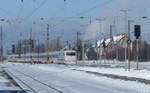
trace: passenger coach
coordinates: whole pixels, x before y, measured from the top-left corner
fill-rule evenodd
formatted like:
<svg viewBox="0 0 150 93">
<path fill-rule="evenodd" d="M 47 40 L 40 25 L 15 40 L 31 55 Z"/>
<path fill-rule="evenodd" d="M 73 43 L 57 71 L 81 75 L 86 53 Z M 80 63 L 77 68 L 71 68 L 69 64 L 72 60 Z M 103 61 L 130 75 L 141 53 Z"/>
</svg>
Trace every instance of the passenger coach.
<svg viewBox="0 0 150 93">
<path fill-rule="evenodd" d="M 20 56 L 18 55 L 9 55 L 7 56 L 8 60 L 8 61 L 17 62 L 26 62 L 41 63 L 61 63 L 72 64 L 77 62 L 77 58 L 76 51 L 72 50 L 64 50 L 60 51 L 49 52 L 41 53 L 33 53 L 21 54 Z"/>
</svg>

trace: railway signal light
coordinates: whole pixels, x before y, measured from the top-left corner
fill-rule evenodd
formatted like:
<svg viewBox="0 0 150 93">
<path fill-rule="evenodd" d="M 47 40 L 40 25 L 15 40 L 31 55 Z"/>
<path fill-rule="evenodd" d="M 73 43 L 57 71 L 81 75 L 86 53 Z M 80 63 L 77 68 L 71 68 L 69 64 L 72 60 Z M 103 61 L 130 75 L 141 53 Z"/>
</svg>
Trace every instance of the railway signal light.
<svg viewBox="0 0 150 93">
<path fill-rule="evenodd" d="M 135 25 L 134 28 L 134 34 L 137 40 L 140 36 L 141 34 L 141 25 Z"/>
<path fill-rule="evenodd" d="M 15 54 L 15 45 L 12 45 L 12 53 Z"/>
<path fill-rule="evenodd" d="M 0 21 L 5 21 L 5 19 L 0 19 Z"/>
</svg>

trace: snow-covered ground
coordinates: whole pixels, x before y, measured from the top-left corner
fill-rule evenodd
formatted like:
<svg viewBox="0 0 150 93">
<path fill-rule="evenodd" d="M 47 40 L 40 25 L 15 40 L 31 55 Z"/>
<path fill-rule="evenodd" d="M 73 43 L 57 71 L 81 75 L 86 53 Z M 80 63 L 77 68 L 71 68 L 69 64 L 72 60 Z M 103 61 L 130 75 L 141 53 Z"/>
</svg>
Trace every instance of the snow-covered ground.
<svg viewBox="0 0 150 93">
<path fill-rule="evenodd" d="M 150 85 L 145 85 L 147 84 L 140 83 L 133 81 L 126 81 L 117 79 L 113 79 L 102 76 L 99 76 L 91 74 L 85 73 L 86 72 L 72 70 L 72 69 L 85 70 L 96 72 L 105 73 L 109 73 L 122 75 L 126 75 L 140 77 L 150 79 L 150 72 L 146 70 L 137 71 L 133 70 L 131 70 L 131 72 L 124 71 L 124 69 L 120 68 L 111 68 L 89 67 L 69 66 L 53 64 L 38 64 L 34 65 L 28 64 L 13 64 L 7 63 L 9 64 L 4 64 L 0 66 L 7 67 L 7 70 L 11 71 L 13 73 L 17 73 L 16 70 L 17 70 L 38 80 L 59 90 L 63 91 L 63 93 L 150 93 Z M 19 77 L 27 81 L 31 86 L 35 86 L 36 85 L 32 82 L 29 82 L 28 79 L 18 74 Z M 39 86 L 38 89 L 38 90 L 42 90 L 43 88 Z M 48 90 L 47 93 L 49 93 Z"/>
<path fill-rule="evenodd" d="M 140 62 L 139 65 L 139 69 L 141 70 L 135 70 L 136 66 L 136 62 L 131 62 L 131 67 L 130 71 L 126 71 L 124 67 L 125 66 L 125 62 L 113 61 L 108 61 L 108 59 L 105 63 L 102 61 L 95 62 L 97 63 L 94 65 L 100 65 L 97 67 L 92 67 L 86 66 L 78 67 L 75 69 L 80 70 L 89 71 L 93 72 L 97 72 L 105 74 L 112 74 L 122 76 L 134 77 L 139 78 L 150 80 L 150 62 Z M 90 63 L 90 61 L 86 63 L 90 64 L 93 62 L 91 61 Z"/>
<path fill-rule="evenodd" d="M 150 71 L 146 70 L 136 70 L 132 69 L 129 71 L 125 71 L 125 69 L 121 68 L 105 68 L 91 67 L 79 67 L 78 70 L 82 70 L 96 72 L 107 74 L 111 74 L 123 76 L 134 77 L 146 79 L 150 80 Z"/>
<path fill-rule="evenodd" d="M 101 67 L 116 68 L 124 68 L 127 63 L 128 66 L 127 61 L 125 65 L 125 61 L 111 60 L 97 60 L 99 61 L 93 60 L 89 60 L 91 61 L 78 61 L 78 65 L 80 65 L 85 66 L 83 65 L 90 66 L 97 66 Z M 142 70 L 147 69 L 145 70 L 150 70 L 150 62 L 139 62 L 139 69 Z M 130 62 L 131 68 L 132 69 L 136 69 L 136 62 L 132 61 Z"/>
<path fill-rule="evenodd" d="M 13 84 L 7 77 L 6 79 L 6 75 L 5 77 L 1 70 L 1 67 L 0 69 L 0 93 L 1 93 L 1 91 L 5 90 L 9 91 L 7 90 L 13 90 L 11 91 L 16 90 L 16 91 L 19 90 L 21 89 L 14 85 Z"/>
</svg>

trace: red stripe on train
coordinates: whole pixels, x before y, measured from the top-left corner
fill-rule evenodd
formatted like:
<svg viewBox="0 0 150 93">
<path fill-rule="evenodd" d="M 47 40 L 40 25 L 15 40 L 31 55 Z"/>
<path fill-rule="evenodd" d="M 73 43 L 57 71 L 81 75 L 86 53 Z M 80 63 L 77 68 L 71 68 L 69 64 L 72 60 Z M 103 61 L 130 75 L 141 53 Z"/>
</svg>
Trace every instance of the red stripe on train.
<svg viewBox="0 0 150 93">
<path fill-rule="evenodd" d="M 57 59 L 58 61 L 69 62 L 77 62 L 77 60 L 69 60 L 61 59 Z"/>
</svg>

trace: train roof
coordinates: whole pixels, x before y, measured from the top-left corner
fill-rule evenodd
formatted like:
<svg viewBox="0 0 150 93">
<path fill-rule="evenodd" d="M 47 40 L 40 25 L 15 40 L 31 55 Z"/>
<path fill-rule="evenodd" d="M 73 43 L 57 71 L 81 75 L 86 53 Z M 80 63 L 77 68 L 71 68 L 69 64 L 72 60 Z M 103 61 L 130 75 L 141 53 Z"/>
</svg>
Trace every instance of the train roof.
<svg viewBox="0 0 150 93">
<path fill-rule="evenodd" d="M 45 53 L 38 53 L 40 54 L 36 53 L 30 53 L 22 54 L 19 56 L 32 56 L 30 55 L 35 56 L 41 55 L 40 56 L 44 55 L 42 56 L 47 55 L 47 52 L 43 52 Z M 59 51 L 56 51 L 48 52 L 48 54 L 55 54 L 65 52 L 77 52 L 74 50 L 63 50 Z M 9 55 L 6 56 L 9 56 L 17 57 L 20 55 L 17 54 L 13 54 Z"/>
</svg>

